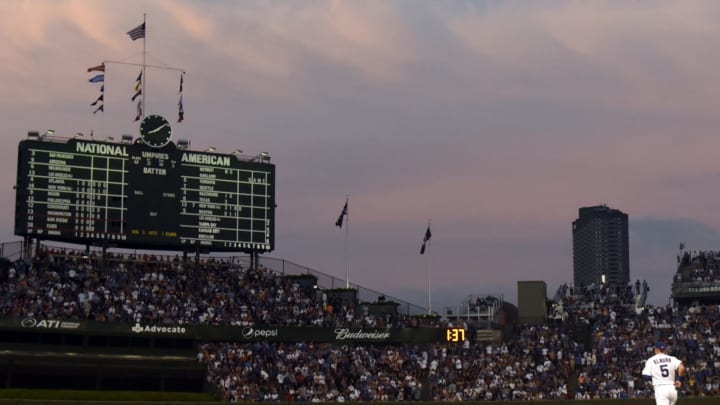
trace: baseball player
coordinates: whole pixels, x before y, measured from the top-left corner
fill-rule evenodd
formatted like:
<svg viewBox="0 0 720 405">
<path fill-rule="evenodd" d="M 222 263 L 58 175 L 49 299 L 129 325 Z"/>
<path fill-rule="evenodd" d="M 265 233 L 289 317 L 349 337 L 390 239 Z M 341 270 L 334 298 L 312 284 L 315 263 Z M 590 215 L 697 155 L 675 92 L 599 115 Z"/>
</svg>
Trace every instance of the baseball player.
<svg viewBox="0 0 720 405">
<path fill-rule="evenodd" d="M 665 343 L 659 340 L 654 347 L 654 355 L 646 361 L 642 374 L 646 381 L 651 381 L 654 389 L 656 405 L 675 405 L 677 401 L 677 390 L 681 385 L 685 372 L 685 368 L 681 361 L 675 357 L 665 353 Z"/>
</svg>

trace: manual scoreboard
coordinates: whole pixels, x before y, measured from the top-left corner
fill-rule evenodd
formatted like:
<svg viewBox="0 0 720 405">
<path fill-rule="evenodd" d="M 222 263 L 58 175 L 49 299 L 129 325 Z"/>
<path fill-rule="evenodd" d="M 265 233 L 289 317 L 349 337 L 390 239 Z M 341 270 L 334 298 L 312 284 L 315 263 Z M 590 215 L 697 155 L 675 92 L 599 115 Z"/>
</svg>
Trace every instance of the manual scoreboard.
<svg viewBox="0 0 720 405">
<path fill-rule="evenodd" d="M 266 252 L 274 250 L 275 166 L 265 161 L 242 159 L 232 155 L 179 149 L 171 142 L 161 148 L 152 148 L 141 141 L 133 143 L 112 143 L 72 139 L 62 142 L 28 139 L 19 143 L 16 191 L 15 234 L 42 239 L 76 243 L 106 243 L 125 247 L 182 250 Z"/>
</svg>

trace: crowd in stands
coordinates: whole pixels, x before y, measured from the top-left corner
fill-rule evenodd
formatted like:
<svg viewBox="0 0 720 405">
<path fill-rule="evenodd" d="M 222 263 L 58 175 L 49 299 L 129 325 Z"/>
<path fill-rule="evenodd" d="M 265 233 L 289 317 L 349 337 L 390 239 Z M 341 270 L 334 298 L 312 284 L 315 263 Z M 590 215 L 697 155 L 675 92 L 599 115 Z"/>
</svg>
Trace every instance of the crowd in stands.
<svg viewBox="0 0 720 405">
<path fill-rule="evenodd" d="M 678 257 L 679 270 L 675 277 L 675 281 L 690 282 L 720 282 L 720 252 L 716 251 L 698 251 L 692 252 L 686 251 Z"/>
<path fill-rule="evenodd" d="M 527 328 L 515 341 L 506 344 L 482 345 L 470 343 L 411 345 L 352 345 L 268 343 L 215 343 L 202 345 L 199 359 L 208 365 L 209 379 L 222 387 L 226 400 L 233 402 L 256 400 L 281 400 L 323 402 L 368 401 L 415 401 L 427 398 L 438 400 L 490 400 L 544 398 L 563 398 L 567 397 L 568 361 L 557 355 L 568 336 L 554 336 L 551 327 Z"/>
<path fill-rule="evenodd" d="M 170 325 L 212 325 L 246 326 L 253 325 L 289 326 L 329 326 L 342 325 L 362 327 L 402 326 L 403 318 L 371 317 L 366 306 L 335 302 L 313 286 L 302 286 L 292 279 L 284 277 L 261 266 L 253 270 L 222 259 L 204 260 L 199 271 L 193 261 L 185 261 L 180 258 L 148 255 L 107 255 L 103 265 L 95 254 L 88 256 L 86 252 L 46 249 L 29 261 L 17 260 L 0 278 L 0 317 L 33 317 L 47 319 L 83 320 Z"/>
<path fill-rule="evenodd" d="M 479 343 L 418 345 L 346 346 L 300 343 L 210 343 L 201 346 L 199 360 L 208 365 L 208 379 L 220 386 L 227 401 L 282 400 L 322 402 L 415 400 L 422 398 L 437 400 L 533 400 L 559 398 L 592 399 L 648 398 L 653 390 L 641 377 L 641 371 L 657 340 L 666 341 L 672 353 L 684 361 L 689 373 L 681 395 L 720 396 L 720 343 L 717 338 L 720 327 L 720 305 L 697 305 L 684 308 L 635 306 L 634 289 L 588 289 L 577 295 L 569 295 L 566 285 L 560 289 L 557 307 L 562 307 L 564 317 L 539 325 L 524 325 L 512 339 L 501 343 Z"/>
<path fill-rule="evenodd" d="M 683 360 L 688 372 L 681 395 L 720 397 L 720 304 L 671 305 L 658 307 L 644 305 L 648 284 L 639 282 L 617 289 L 598 284 L 580 288 L 564 285 L 557 290 L 547 323 L 520 325 L 513 336 L 499 343 L 468 341 L 461 343 L 372 345 L 351 344 L 258 342 L 212 342 L 199 344 L 198 361 L 208 366 L 208 381 L 217 385 L 226 401 L 298 401 L 313 402 L 451 400 L 531 400 L 561 398 L 648 398 L 653 391 L 640 375 L 645 360 L 651 356 L 656 340 L 665 340 L 671 353 Z M 265 268 L 251 269 L 220 260 L 204 262 L 201 271 L 190 268 L 181 259 L 150 256 L 111 256 L 102 267 L 85 255 L 47 249 L 28 262 L 17 260 L 6 274 L 0 274 L 0 317 L 27 317 L 114 322 L 203 325 L 341 326 L 372 328 L 397 327 L 407 323 L 406 319 L 389 320 L 369 314 L 366 307 L 330 302 L 318 289 L 309 288 Z M 698 260 L 696 268 L 715 271 L 714 254 Z"/>
</svg>

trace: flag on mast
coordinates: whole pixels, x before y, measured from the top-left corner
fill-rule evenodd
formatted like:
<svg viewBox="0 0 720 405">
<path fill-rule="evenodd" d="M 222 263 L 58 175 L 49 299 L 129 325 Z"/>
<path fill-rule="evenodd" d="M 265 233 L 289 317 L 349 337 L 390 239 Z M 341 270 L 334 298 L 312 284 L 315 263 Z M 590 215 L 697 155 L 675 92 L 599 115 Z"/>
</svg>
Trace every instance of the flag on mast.
<svg viewBox="0 0 720 405">
<path fill-rule="evenodd" d="M 432 235 L 430 228 L 430 226 L 429 224 L 424 235 L 420 253 L 421 255 L 425 253 L 426 247 L 426 243 L 431 239 Z"/>
<path fill-rule="evenodd" d="M 89 105 L 94 106 L 99 102 L 104 101 L 104 94 L 101 94 L 94 102 Z"/>
<path fill-rule="evenodd" d="M 142 95 L 142 80 L 143 72 L 141 69 L 136 79 L 136 84 L 134 88 L 135 93 L 130 100 L 134 102 L 138 97 Z M 139 121 L 143 115 L 142 98 L 139 99 L 137 106 L 137 113 L 134 121 Z"/>
<path fill-rule="evenodd" d="M 104 62 L 99 65 L 88 68 L 87 71 L 88 72 L 96 71 L 105 72 L 105 67 Z"/>
<path fill-rule="evenodd" d="M 89 105 L 94 106 L 99 105 L 93 112 L 94 116 L 98 111 L 104 112 L 104 105 L 103 107 L 104 99 L 104 78 L 105 76 L 103 72 L 102 74 L 95 75 L 95 76 L 89 79 L 89 83 L 101 83 L 100 94 L 98 98 L 93 102 Z M 88 72 L 95 71 L 105 72 L 105 66 L 103 62 L 101 65 L 95 66 L 87 69 Z"/>
<path fill-rule="evenodd" d="M 182 95 L 181 95 L 179 100 L 178 107 L 178 119 L 177 121 L 178 123 L 183 122 L 184 118 L 184 111 Z"/>
<path fill-rule="evenodd" d="M 182 72 L 180 78 L 179 91 L 178 112 L 178 118 L 177 122 L 180 123 L 184 121 L 184 114 L 183 97 L 183 93 L 182 95 L 183 90 L 184 72 Z"/>
<path fill-rule="evenodd" d="M 145 22 L 143 22 L 143 23 L 127 32 L 127 33 L 133 41 L 137 40 L 138 39 L 145 38 Z"/>
<path fill-rule="evenodd" d="M 143 114 L 142 99 L 139 99 L 137 105 L 137 113 L 135 118 L 134 121 L 138 121 L 142 118 Z"/>
<path fill-rule="evenodd" d="M 343 223 L 344 219 L 348 214 L 348 202 L 346 199 L 346 201 L 343 208 L 341 213 L 336 222 L 336 226 L 342 228 Z"/>
</svg>

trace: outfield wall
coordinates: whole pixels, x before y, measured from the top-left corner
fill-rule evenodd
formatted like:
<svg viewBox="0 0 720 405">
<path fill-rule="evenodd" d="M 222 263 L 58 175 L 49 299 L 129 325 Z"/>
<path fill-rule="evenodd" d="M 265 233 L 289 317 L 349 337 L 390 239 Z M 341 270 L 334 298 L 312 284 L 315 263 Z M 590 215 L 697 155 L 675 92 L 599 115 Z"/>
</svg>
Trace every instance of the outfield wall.
<svg viewBox="0 0 720 405">
<path fill-rule="evenodd" d="M 627 405 L 655 405 L 654 399 L 636 399 L 614 400 L 607 399 L 605 400 L 586 400 L 582 401 L 560 400 L 526 401 L 464 401 L 463 404 L 472 405 L 489 405 L 493 404 L 504 405 L 527 405 L 531 404 L 554 405 L 616 405 L 620 404 Z M 194 405 L 205 405 L 212 404 L 212 402 L 203 402 L 179 400 L 175 401 L 169 400 L 135 401 L 105 399 L 107 400 L 93 400 L 91 405 L 154 405 L 171 404 Z M 0 405 L 73 405 L 83 402 L 75 401 L 55 401 L 47 399 L 0 399 Z M 720 398 L 679 398 L 677 405 L 716 405 L 720 402 Z M 448 402 L 400 402 L 403 404 L 444 405 Z M 372 402 L 376 405 L 397 405 L 399 402 Z M 292 405 L 297 403 L 291 402 L 274 402 L 274 404 L 283 405 Z"/>
</svg>

